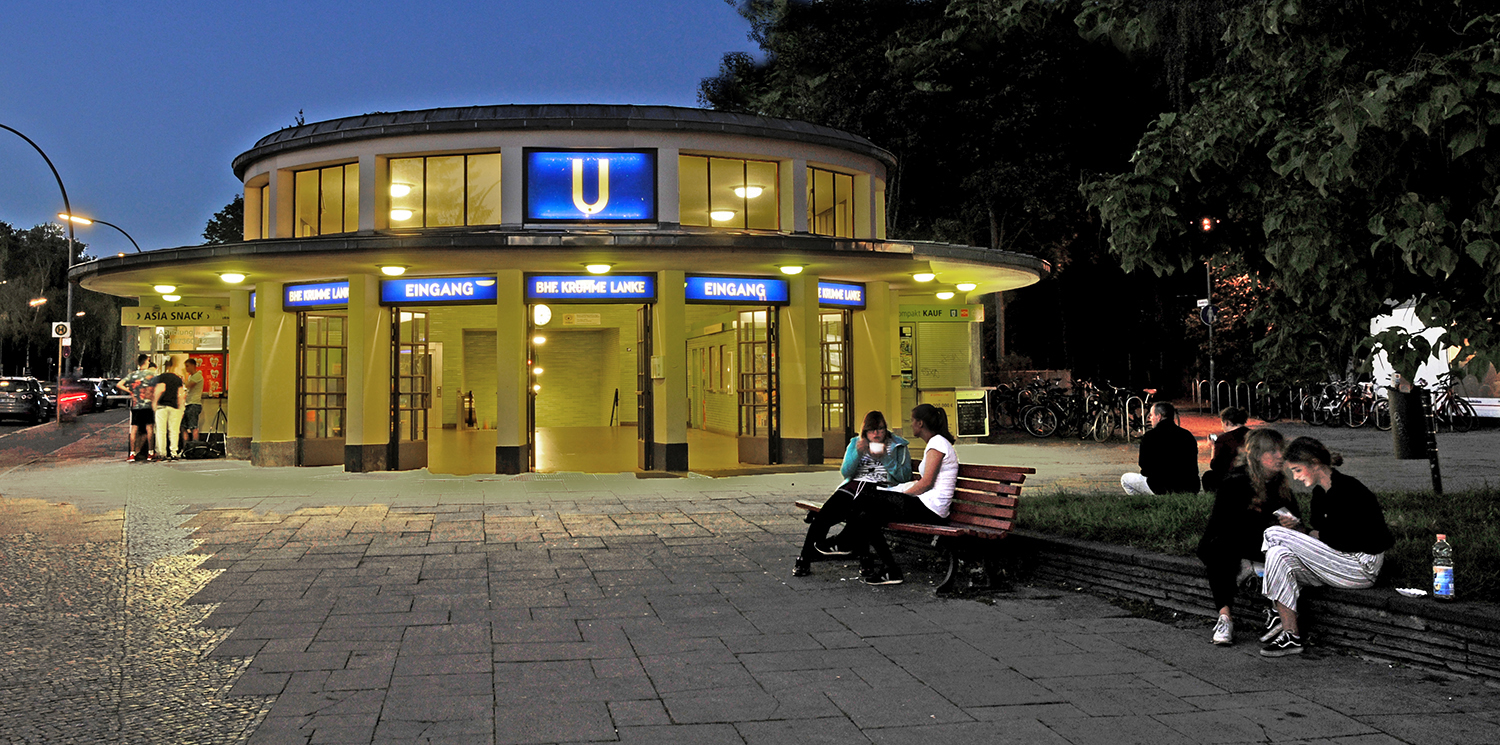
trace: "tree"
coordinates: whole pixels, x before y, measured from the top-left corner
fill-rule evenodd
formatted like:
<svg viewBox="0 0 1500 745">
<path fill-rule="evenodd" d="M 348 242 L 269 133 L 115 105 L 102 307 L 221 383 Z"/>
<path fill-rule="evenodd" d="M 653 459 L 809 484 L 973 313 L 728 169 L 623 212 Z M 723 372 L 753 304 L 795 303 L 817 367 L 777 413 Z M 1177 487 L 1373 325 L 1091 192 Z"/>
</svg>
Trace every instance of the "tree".
<svg viewBox="0 0 1500 745">
<path fill-rule="evenodd" d="M 62 228 L 54 224 L 39 225 L 27 230 L 18 230 L 0 221 L 0 374 L 30 374 L 45 378 L 55 375 L 57 344 L 48 331 L 52 322 L 66 320 L 73 322 L 73 355 L 87 355 L 89 371 L 98 372 L 115 369 L 118 355 L 119 303 L 115 298 L 75 287 L 74 298 L 75 311 L 84 311 L 83 317 L 65 318 L 68 267 L 67 244 Z M 85 244 L 75 241 L 73 263 L 88 260 Z M 31 301 L 45 298 L 45 303 L 33 306 Z"/>
<path fill-rule="evenodd" d="M 209 219 L 202 234 L 207 244 L 237 243 L 244 241 L 244 204 L 243 195 L 237 193 L 231 202 Z"/>
<path fill-rule="evenodd" d="M 1253 314 L 1267 329 L 1256 352 L 1274 365 L 1321 353 L 1328 359 L 1384 348 L 1402 373 L 1419 356 L 1413 337 L 1398 331 L 1371 338 L 1368 321 L 1386 311 L 1387 302 L 1414 299 L 1423 322 L 1446 330 L 1441 341 L 1483 364 L 1500 360 L 1500 333 L 1494 321 L 1500 302 L 1500 154 L 1491 136 L 1500 124 L 1500 16 L 1483 13 L 1473 0 L 1244 0 L 1210 3 L 1111 0 L 1079 5 L 1078 23 L 1088 38 L 1109 38 L 1127 52 L 1162 55 L 1173 28 L 1216 28 L 1219 40 L 1183 69 L 1202 71 L 1176 110 L 1161 114 L 1141 135 L 1129 171 L 1091 179 L 1081 191 L 1108 226 L 1110 247 L 1126 270 L 1145 269 L 1161 274 L 1181 273 L 1222 251 L 1270 283 Z M 1193 236 L 1192 221 L 1203 214 L 1219 217 L 1225 226 L 1211 243 Z"/>
</svg>

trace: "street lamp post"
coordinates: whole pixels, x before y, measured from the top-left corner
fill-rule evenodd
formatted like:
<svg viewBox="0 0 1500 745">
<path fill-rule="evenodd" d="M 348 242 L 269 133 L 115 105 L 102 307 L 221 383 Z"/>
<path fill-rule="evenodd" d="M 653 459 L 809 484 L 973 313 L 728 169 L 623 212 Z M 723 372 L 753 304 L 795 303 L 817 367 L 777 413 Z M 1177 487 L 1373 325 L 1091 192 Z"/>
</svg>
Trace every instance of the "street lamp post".
<svg viewBox="0 0 1500 745">
<path fill-rule="evenodd" d="M 33 147 L 44 159 L 56 180 L 62 196 L 66 213 L 71 215 L 72 211 L 65 187 L 56 168 L 48 156 L 37 144 L 24 134 L 17 130 L 1 123 L 0 127 L 15 134 L 20 137 Z M 67 221 L 67 268 L 71 270 L 74 248 L 74 232 L 71 221 Z M 67 301 L 65 319 L 73 319 L 73 284 L 70 280 L 66 280 L 67 288 Z M 63 361 L 59 353 L 58 366 L 59 385 L 62 379 Z"/>
<path fill-rule="evenodd" d="M 59 213 L 58 217 L 66 222 L 75 223 L 86 226 L 96 223 L 106 225 L 122 233 L 133 245 L 138 253 L 143 253 L 138 244 L 128 233 L 118 226 L 103 220 L 95 218 L 86 218 L 68 213 Z"/>
</svg>

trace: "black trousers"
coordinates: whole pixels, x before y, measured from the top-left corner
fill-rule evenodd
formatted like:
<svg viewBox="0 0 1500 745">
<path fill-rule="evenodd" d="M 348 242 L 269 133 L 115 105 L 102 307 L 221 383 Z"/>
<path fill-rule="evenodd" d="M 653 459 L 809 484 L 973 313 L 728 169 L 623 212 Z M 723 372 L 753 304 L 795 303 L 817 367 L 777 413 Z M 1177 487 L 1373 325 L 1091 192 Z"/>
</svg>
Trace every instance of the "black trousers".
<svg viewBox="0 0 1500 745">
<path fill-rule="evenodd" d="M 801 552 L 801 558 L 811 560 L 818 555 L 814 547 L 815 543 L 825 540 L 831 528 L 836 524 L 848 521 L 856 512 L 857 499 L 864 494 L 873 494 L 879 490 L 879 485 L 870 482 L 849 481 L 838 488 L 825 502 L 820 510 L 814 515 L 807 532 Z M 847 526 L 845 534 L 841 534 L 841 546 L 850 550 L 859 550 L 844 541 L 843 537 L 847 532 Z"/>
<path fill-rule="evenodd" d="M 1260 532 L 1250 526 L 1237 530 L 1231 534 L 1209 537 L 1201 541 L 1197 548 L 1197 555 L 1204 564 L 1214 603 L 1216 608 L 1232 607 L 1238 589 L 1236 579 L 1241 567 L 1241 560 L 1264 561 L 1264 555 L 1260 550 Z"/>
<path fill-rule="evenodd" d="M 852 542 L 840 541 L 841 545 L 854 551 L 861 556 L 862 561 L 868 561 L 870 551 L 889 569 L 899 573 L 899 568 L 884 537 L 882 526 L 889 522 L 899 522 L 941 524 L 948 520 L 933 512 L 917 497 L 894 491 L 881 489 L 863 496 L 857 503 L 855 513 L 845 530 L 845 535 L 851 536 Z"/>
</svg>

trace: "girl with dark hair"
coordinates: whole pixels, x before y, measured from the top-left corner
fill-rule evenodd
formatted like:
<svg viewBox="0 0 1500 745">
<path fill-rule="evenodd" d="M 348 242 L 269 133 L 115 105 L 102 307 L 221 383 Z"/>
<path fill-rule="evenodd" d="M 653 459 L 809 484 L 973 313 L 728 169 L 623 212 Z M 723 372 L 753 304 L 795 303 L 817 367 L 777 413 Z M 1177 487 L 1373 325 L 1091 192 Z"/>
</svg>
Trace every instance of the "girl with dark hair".
<svg viewBox="0 0 1500 745">
<path fill-rule="evenodd" d="M 1276 615 L 1269 623 L 1260 655 L 1274 658 L 1303 652 L 1297 609 L 1301 585 L 1326 585 L 1354 589 L 1372 587 L 1383 565 L 1383 554 L 1395 544 L 1377 497 L 1359 481 L 1334 469 L 1344 460 L 1315 439 L 1300 436 L 1287 447 L 1284 458 L 1293 478 L 1313 488 L 1308 520 L 1315 529 L 1308 531 L 1300 520 L 1288 515 L 1279 516 L 1280 525 L 1265 529 L 1263 545 L 1267 553 L 1263 591 L 1275 607 Z"/>
<path fill-rule="evenodd" d="M 885 418 L 881 411 L 871 411 L 866 415 L 860 435 L 850 439 L 841 468 L 845 481 L 825 502 L 820 510 L 812 515 L 802 550 L 794 564 L 793 576 L 800 577 L 810 574 L 810 563 L 817 555 L 842 556 L 852 553 L 847 546 L 834 545 L 827 541 L 828 532 L 835 524 L 846 521 L 854 514 L 856 501 L 864 494 L 875 492 L 882 486 L 897 484 L 910 480 L 912 469 L 907 440 L 890 432 Z"/>
<path fill-rule="evenodd" d="M 1301 513 L 1283 471 L 1282 451 L 1285 446 L 1285 438 L 1275 430 L 1262 429 L 1249 432 L 1244 454 L 1219 485 L 1208 522 L 1197 548 L 1197 555 L 1204 563 L 1215 606 L 1219 615 L 1212 637 L 1213 644 L 1228 645 L 1233 643 L 1232 605 L 1239 582 L 1251 575 L 1253 562 L 1263 561 L 1262 545 L 1264 530 L 1278 524 L 1276 510 L 1284 509 L 1299 517 Z"/>
<path fill-rule="evenodd" d="M 1220 412 L 1221 418 L 1222 433 L 1210 437 L 1213 444 L 1213 452 L 1208 471 L 1203 473 L 1201 481 L 1205 491 L 1214 491 L 1235 465 L 1239 462 L 1239 455 L 1244 448 L 1250 431 L 1246 426 L 1248 419 L 1248 413 L 1245 409 L 1236 407 L 1227 407 Z"/>
<path fill-rule="evenodd" d="M 859 502 L 845 531 L 852 539 L 842 547 L 861 554 L 861 576 L 867 584 L 878 585 L 901 584 L 904 577 L 885 540 L 882 529 L 887 522 L 946 523 L 957 482 L 959 462 L 945 411 L 929 404 L 919 404 L 911 413 L 911 430 L 914 436 L 924 439 L 927 444 L 918 479 L 890 490 L 878 490 Z"/>
</svg>

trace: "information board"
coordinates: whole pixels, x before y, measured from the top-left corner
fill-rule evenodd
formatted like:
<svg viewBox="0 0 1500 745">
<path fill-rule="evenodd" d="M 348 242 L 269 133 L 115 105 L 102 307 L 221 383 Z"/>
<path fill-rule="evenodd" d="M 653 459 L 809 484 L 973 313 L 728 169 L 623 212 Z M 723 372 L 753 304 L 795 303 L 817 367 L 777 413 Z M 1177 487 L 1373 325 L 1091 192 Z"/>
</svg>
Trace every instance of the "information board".
<svg viewBox="0 0 1500 745">
<path fill-rule="evenodd" d="M 970 399 L 960 398 L 956 401 L 957 427 L 955 434 L 960 437 L 981 437 L 989 435 L 988 420 L 988 408 L 984 397 L 976 399 Z M 984 392 L 979 392 L 982 397 Z"/>
<path fill-rule="evenodd" d="M 656 197 L 656 152 L 652 150 L 624 151 L 527 150 L 525 154 L 526 221 L 581 222 L 653 222 L 657 220 Z"/>
<path fill-rule="evenodd" d="M 202 395 L 213 397 L 222 396 L 225 390 L 226 374 L 226 355 L 222 353 L 193 353 L 188 356 L 197 362 L 199 372 L 203 378 L 203 384 Z"/>
</svg>

